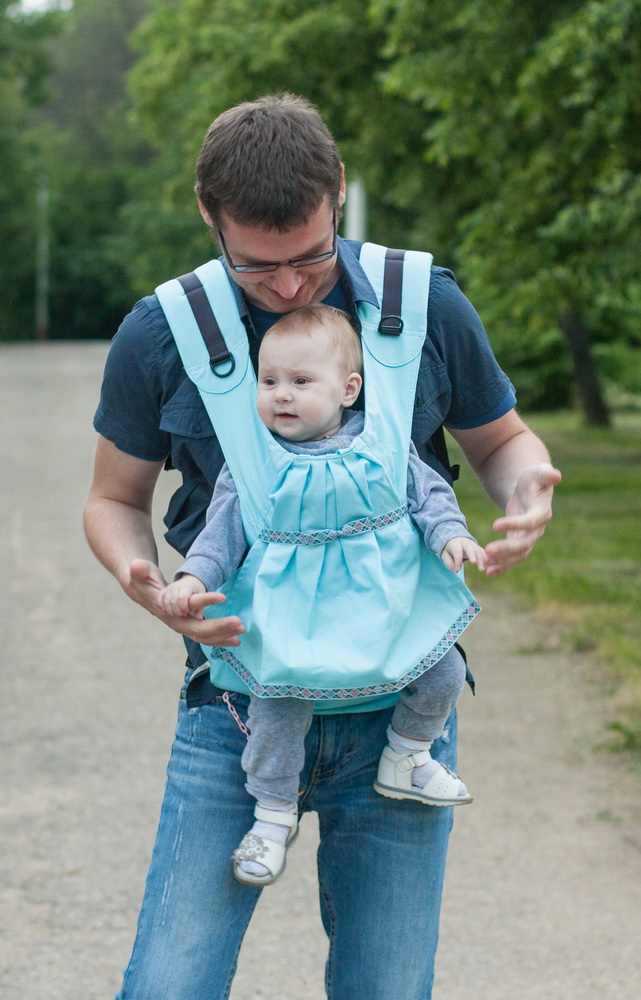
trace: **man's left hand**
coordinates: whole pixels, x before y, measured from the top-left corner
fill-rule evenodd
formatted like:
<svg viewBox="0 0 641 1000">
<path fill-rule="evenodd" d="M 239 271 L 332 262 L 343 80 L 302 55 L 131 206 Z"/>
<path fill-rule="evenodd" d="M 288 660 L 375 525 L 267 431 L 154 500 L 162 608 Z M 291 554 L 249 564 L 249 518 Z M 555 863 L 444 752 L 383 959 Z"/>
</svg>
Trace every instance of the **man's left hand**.
<svg viewBox="0 0 641 1000">
<path fill-rule="evenodd" d="M 561 472 L 548 463 L 542 463 L 522 472 L 518 481 L 514 493 L 507 503 L 505 515 L 494 521 L 492 530 L 505 533 L 506 537 L 499 541 L 490 542 L 486 547 L 487 562 L 486 575 L 492 577 L 509 569 L 526 559 L 545 530 L 546 525 L 552 515 L 552 499 L 554 488 L 562 480 Z"/>
</svg>

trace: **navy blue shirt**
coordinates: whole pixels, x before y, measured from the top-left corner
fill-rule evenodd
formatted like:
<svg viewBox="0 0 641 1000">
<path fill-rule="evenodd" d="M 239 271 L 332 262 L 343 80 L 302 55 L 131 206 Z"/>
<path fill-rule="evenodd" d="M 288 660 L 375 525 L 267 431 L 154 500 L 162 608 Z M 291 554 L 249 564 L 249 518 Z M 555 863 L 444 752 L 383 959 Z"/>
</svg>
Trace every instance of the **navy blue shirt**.
<svg viewBox="0 0 641 1000">
<path fill-rule="evenodd" d="M 197 390 L 184 371 L 176 345 L 156 295 L 151 295 L 138 302 L 119 328 L 107 358 L 99 405 L 94 420 L 94 428 L 123 452 L 148 461 L 167 461 L 182 474 L 182 484 L 172 497 L 165 519 L 167 541 L 183 556 L 203 526 L 214 484 L 224 460 L 215 434 Z M 428 330 L 417 382 L 412 437 L 420 457 L 448 479 L 448 471 L 440 464 L 429 445 L 433 433 L 441 424 L 454 429 L 466 429 L 484 425 L 510 411 L 516 402 L 513 386 L 497 364 L 479 316 L 458 287 L 451 271 L 433 266 L 428 307 Z M 338 239 L 338 250 L 341 278 L 324 300 L 355 315 L 358 301 L 379 303 L 358 259 L 359 243 Z M 238 285 L 234 285 L 241 315 L 247 329 L 252 359 L 256 362 L 260 337 L 280 317 L 247 303 Z M 204 661 L 200 647 L 185 640 L 193 664 Z"/>
</svg>

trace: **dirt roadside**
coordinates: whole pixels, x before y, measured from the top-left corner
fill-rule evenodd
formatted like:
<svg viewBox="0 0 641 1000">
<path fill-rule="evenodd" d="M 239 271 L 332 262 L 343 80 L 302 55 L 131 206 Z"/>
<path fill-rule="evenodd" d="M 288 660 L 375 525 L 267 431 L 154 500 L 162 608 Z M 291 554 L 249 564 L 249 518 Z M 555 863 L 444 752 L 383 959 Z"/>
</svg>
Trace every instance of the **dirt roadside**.
<svg viewBox="0 0 641 1000">
<path fill-rule="evenodd" d="M 89 479 L 94 439 L 91 425 L 106 348 L 104 344 L 3 345 L 0 349 L 0 408 L 3 530 L 0 545 L 3 584 L 0 611 L 3 697 L 0 709 L 0 738 L 3 764 L 0 779 L 0 999 L 5 1000 L 109 1000 L 118 988 L 120 967 L 127 961 L 157 816 L 181 673 L 181 644 L 127 602 L 87 550 L 79 525 Z M 434 1000 L 636 1000 L 641 982 L 641 791 L 638 777 L 619 759 L 594 751 L 604 722 L 596 690 L 589 685 L 580 659 L 558 651 L 540 652 L 542 628 L 493 597 L 465 638 L 478 682 L 478 695 L 463 697 L 460 770 L 477 800 L 457 813 L 447 883 Z M 325 944 L 315 896 L 313 821 L 306 820 L 283 881 L 264 893 L 245 944 L 231 1000 L 321 1000 Z M 162 561 L 168 571 L 175 561 L 165 550 Z"/>
</svg>

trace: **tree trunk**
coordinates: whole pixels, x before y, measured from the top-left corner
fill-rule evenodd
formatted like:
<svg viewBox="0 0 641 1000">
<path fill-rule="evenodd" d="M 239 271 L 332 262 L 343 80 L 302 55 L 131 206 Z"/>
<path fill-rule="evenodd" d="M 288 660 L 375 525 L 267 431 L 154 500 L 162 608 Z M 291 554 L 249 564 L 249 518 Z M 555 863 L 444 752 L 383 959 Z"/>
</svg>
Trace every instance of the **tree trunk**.
<svg viewBox="0 0 641 1000">
<path fill-rule="evenodd" d="M 611 427 L 611 420 L 609 409 L 603 395 L 599 377 L 592 354 L 587 326 L 582 316 L 574 312 L 568 312 L 561 318 L 560 323 L 571 358 L 578 395 L 588 424 L 592 426 Z"/>
</svg>

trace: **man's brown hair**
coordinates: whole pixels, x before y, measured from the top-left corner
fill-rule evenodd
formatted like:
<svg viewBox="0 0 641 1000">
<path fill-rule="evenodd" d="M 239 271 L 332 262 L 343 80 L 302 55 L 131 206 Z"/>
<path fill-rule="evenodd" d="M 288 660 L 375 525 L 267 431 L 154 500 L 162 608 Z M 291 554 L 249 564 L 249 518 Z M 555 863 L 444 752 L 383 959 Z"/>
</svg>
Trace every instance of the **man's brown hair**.
<svg viewBox="0 0 641 1000">
<path fill-rule="evenodd" d="M 219 225 L 222 210 L 238 223 L 283 231 L 306 223 L 327 196 L 332 208 L 337 208 L 342 175 L 341 164 L 334 140 L 317 110 L 306 99 L 284 92 L 240 104 L 224 112 L 214 120 L 206 135 L 196 167 L 197 180 L 196 192 L 211 219 Z"/>
</svg>

